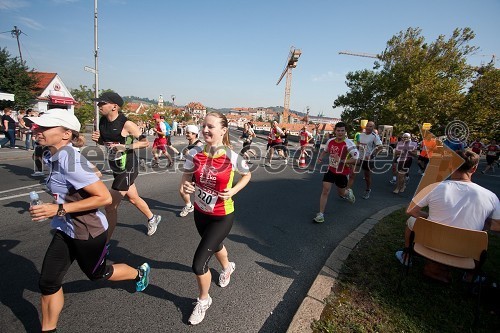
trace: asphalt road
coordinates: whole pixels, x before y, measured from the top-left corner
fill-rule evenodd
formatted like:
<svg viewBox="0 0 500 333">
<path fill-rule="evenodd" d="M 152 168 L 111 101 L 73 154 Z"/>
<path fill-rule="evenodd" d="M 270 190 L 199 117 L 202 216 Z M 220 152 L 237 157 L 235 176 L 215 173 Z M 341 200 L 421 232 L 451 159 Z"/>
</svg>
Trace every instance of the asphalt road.
<svg viewBox="0 0 500 333">
<path fill-rule="evenodd" d="M 191 268 L 192 258 L 199 240 L 191 214 L 184 218 L 177 216 L 184 205 L 178 194 L 181 172 L 163 168 L 152 170 L 148 165 L 146 171 L 141 173 L 136 182 L 139 192 L 154 212 L 163 216 L 155 236 L 146 236 L 146 220 L 136 208 L 125 200 L 119 208 L 119 223 L 112 238 L 110 261 L 137 266 L 146 261 L 152 266 L 150 285 L 143 293 L 135 293 L 134 282 L 90 282 L 74 263 L 64 280 L 65 304 L 58 326 L 61 331 L 76 332 L 285 332 L 314 279 L 334 248 L 366 218 L 384 207 L 409 202 L 420 178 L 413 165 L 409 188 L 404 194 L 393 195 L 389 173 L 375 175 L 372 196 L 368 201 L 361 198 L 364 187 L 362 176 L 358 175 L 354 189 L 357 196 L 356 204 L 350 204 L 331 193 L 323 224 L 311 223 L 317 211 L 322 177 L 318 170 L 299 171 L 278 161 L 273 161 L 273 169 L 264 168 L 262 160 L 256 160 L 253 165 L 252 179 L 249 185 L 235 197 L 236 207 L 235 224 L 225 243 L 232 261 L 236 262 L 236 269 L 228 287 L 222 289 L 215 284 L 220 268 L 214 257 L 210 263 L 213 279 L 210 293 L 213 303 L 202 323 L 193 327 L 186 324 L 198 291 Z M 39 292 L 37 282 L 44 255 L 52 234 L 47 222 L 35 223 L 31 221 L 28 212 L 28 192 L 32 190 L 43 191 L 41 180 L 30 176 L 34 167 L 28 153 L 20 150 L 6 152 L 2 149 L 0 153 L 0 204 L 1 208 L 0 239 L 0 332 L 39 332 Z M 492 175 L 477 175 L 475 181 L 497 193 L 500 186 L 499 172 Z M 237 151 L 242 146 L 237 140 L 238 133 L 231 133 Z M 184 143 L 183 137 L 174 137 L 174 144 L 180 148 Z M 110 187 L 112 175 L 104 172 L 103 180 Z M 257 140 L 255 147 L 265 148 L 265 142 Z M 41 192 L 41 198 L 48 201 L 49 195 Z"/>
</svg>

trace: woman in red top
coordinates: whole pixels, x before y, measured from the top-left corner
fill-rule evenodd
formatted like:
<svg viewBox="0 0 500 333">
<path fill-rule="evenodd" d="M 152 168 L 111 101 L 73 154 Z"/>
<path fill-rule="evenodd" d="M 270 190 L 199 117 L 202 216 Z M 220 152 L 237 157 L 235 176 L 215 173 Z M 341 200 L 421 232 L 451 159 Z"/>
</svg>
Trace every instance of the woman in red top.
<svg viewBox="0 0 500 333">
<path fill-rule="evenodd" d="M 231 274 L 235 268 L 234 262 L 229 262 L 228 253 L 222 242 L 230 232 L 234 218 L 234 204 L 232 197 L 247 185 L 251 177 L 247 163 L 241 156 L 230 149 L 229 131 L 227 119 L 222 113 L 208 113 L 202 124 L 202 134 L 206 144 L 202 146 L 197 146 L 190 150 L 186 159 L 182 181 L 184 192 L 189 194 L 194 193 L 194 218 L 196 227 L 200 236 L 202 237 L 194 256 L 192 268 L 196 276 L 199 289 L 199 293 L 195 307 L 188 321 L 192 326 L 200 323 L 204 318 L 206 310 L 210 307 L 212 300 L 208 293 L 211 281 L 211 274 L 207 264 L 214 253 L 223 269 L 219 277 L 219 284 L 222 288 L 228 285 Z M 234 174 L 236 170 L 241 176 L 240 180 L 233 186 Z"/>
</svg>

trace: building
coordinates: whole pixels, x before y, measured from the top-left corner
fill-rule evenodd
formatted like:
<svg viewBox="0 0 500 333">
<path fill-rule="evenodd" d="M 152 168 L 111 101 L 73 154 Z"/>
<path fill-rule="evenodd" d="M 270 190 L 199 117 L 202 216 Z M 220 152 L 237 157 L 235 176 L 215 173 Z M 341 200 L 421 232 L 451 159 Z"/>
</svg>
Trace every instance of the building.
<svg viewBox="0 0 500 333">
<path fill-rule="evenodd" d="M 185 111 L 189 113 L 191 116 L 194 122 L 197 123 L 203 119 L 206 115 L 207 111 L 205 106 L 198 102 L 191 102 L 185 107 Z"/>
<path fill-rule="evenodd" d="M 36 111 L 43 112 L 53 108 L 59 108 L 66 109 L 74 113 L 74 107 L 75 101 L 69 90 L 65 85 L 57 73 L 37 72 L 30 72 L 29 74 L 34 76 L 37 80 L 37 84 L 34 91 L 36 98 L 33 104 L 33 109 Z"/>
</svg>

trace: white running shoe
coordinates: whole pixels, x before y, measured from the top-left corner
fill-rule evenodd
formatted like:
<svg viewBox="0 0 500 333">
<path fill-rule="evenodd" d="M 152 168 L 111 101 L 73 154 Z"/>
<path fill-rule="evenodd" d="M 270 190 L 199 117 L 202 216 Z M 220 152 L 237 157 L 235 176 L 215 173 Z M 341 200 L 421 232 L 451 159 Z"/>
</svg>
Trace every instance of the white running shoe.
<svg viewBox="0 0 500 333">
<path fill-rule="evenodd" d="M 44 172 L 40 171 L 37 171 L 33 173 L 30 175 L 34 177 L 44 176 Z"/>
<path fill-rule="evenodd" d="M 343 197 L 351 203 L 351 204 L 355 203 L 355 196 L 352 189 L 347 189 L 345 193 L 345 197 Z"/>
<path fill-rule="evenodd" d="M 200 300 L 198 297 L 195 305 L 195 307 L 190 317 L 189 318 L 188 323 L 192 325 L 196 325 L 203 321 L 207 309 L 211 306 L 212 302 L 212 299 L 209 295 L 207 300 Z"/>
<path fill-rule="evenodd" d="M 152 236 L 156 231 L 157 229 L 157 227 L 161 220 L 161 216 L 159 215 L 153 215 L 153 217 L 148 221 L 147 225 L 148 229 L 147 234 L 148 236 Z"/>
<path fill-rule="evenodd" d="M 191 205 L 187 205 L 184 207 L 183 208 L 179 215 L 182 217 L 184 217 L 188 215 L 190 213 L 194 211 L 194 207 L 191 203 Z"/>
<path fill-rule="evenodd" d="M 233 272 L 234 272 L 235 268 L 235 264 L 234 262 L 230 262 L 229 265 L 229 267 L 224 270 L 222 270 L 219 276 L 219 286 L 223 288 L 227 286 L 228 285 L 230 281 L 230 277 Z"/>
</svg>

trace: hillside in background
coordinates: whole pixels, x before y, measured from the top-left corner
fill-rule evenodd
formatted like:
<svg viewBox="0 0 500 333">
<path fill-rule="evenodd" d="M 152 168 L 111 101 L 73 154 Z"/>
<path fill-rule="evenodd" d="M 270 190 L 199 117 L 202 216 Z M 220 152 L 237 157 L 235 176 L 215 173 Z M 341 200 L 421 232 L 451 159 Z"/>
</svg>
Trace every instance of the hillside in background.
<svg viewBox="0 0 500 333">
<path fill-rule="evenodd" d="M 148 104 L 152 104 L 156 105 L 158 102 L 158 100 L 134 96 L 122 96 L 125 102 L 139 103 Z M 215 112 L 228 113 L 233 109 L 229 108 L 214 108 L 206 105 L 207 112 Z M 284 109 L 282 106 L 269 106 L 264 108 L 272 110 L 273 112 L 282 113 Z M 305 113 L 297 111 L 291 110 L 290 111 L 300 116 L 305 116 Z M 169 100 L 165 100 L 163 105 L 170 106 L 173 105 Z"/>
</svg>

